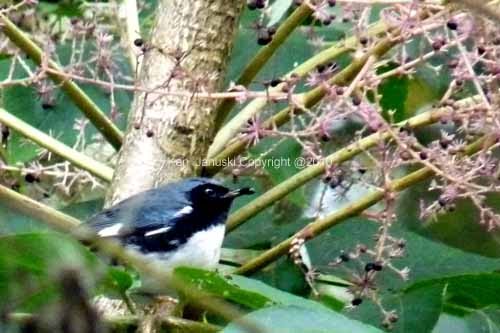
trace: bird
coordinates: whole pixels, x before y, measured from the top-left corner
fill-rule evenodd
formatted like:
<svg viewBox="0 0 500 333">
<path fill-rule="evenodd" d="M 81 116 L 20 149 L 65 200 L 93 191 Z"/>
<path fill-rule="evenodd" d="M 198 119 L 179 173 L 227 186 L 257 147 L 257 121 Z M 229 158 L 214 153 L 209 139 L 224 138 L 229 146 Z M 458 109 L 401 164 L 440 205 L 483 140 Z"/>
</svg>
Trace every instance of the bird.
<svg viewBox="0 0 500 333">
<path fill-rule="evenodd" d="M 197 177 L 168 183 L 132 196 L 100 212 L 89 219 L 84 225 L 100 237 L 118 240 L 125 248 L 138 251 L 170 274 L 178 266 L 185 266 L 213 270 L 216 266 L 220 258 L 221 249 L 225 233 L 225 223 L 233 200 L 239 196 L 253 194 L 254 190 L 247 187 L 231 190 L 214 179 Z M 143 291 L 154 293 L 159 287 L 150 281 L 146 283 L 143 278 Z"/>
</svg>

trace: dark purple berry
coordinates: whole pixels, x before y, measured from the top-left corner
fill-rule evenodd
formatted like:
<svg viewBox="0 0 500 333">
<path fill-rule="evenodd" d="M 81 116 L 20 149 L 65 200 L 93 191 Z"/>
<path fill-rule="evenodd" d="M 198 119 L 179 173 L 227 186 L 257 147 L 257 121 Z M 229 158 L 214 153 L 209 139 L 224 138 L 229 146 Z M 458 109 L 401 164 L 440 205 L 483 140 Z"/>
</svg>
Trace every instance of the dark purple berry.
<svg viewBox="0 0 500 333">
<path fill-rule="evenodd" d="M 452 19 L 448 21 L 447 24 L 448 29 L 453 30 L 457 30 L 458 26 L 458 23 L 454 20 Z"/>
<path fill-rule="evenodd" d="M 375 264 L 373 263 L 368 263 L 364 266 L 366 267 L 364 268 L 366 272 L 369 272 L 376 269 L 374 269 Z"/>
<path fill-rule="evenodd" d="M 448 67 L 452 69 L 456 68 L 457 67 L 459 63 L 458 59 L 451 59 L 448 63 Z"/>
<path fill-rule="evenodd" d="M 267 30 L 268 29 L 261 29 L 258 34 L 258 36 L 257 43 L 260 45 L 265 45 L 269 44 L 272 40 L 272 36 L 271 35 Z"/>
<path fill-rule="evenodd" d="M 279 85 L 279 84 L 283 82 L 281 79 L 277 78 L 273 79 L 272 79 L 269 84 L 270 84 L 271 87 L 275 87 Z"/>
<path fill-rule="evenodd" d="M 257 9 L 264 9 L 266 6 L 266 1 L 264 0 L 256 0 L 255 2 Z"/>
<path fill-rule="evenodd" d="M 42 102 L 42 109 L 46 110 L 54 108 L 55 104 L 54 106 L 54 103 L 48 102 Z"/>
<path fill-rule="evenodd" d="M 39 179 L 36 175 L 35 175 L 32 173 L 27 173 L 25 176 L 25 181 L 29 183 L 33 183 L 40 180 Z"/>
<path fill-rule="evenodd" d="M 352 102 L 354 106 L 359 106 L 361 103 L 361 99 L 360 97 L 355 95 L 355 96 L 352 97 Z"/>
<path fill-rule="evenodd" d="M 133 41 L 133 42 L 136 47 L 140 47 L 143 46 L 144 42 L 142 38 L 138 38 Z"/>
<path fill-rule="evenodd" d="M 352 305 L 354 306 L 358 306 L 362 303 L 362 299 L 360 298 L 354 298 L 351 302 Z"/>
<path fill-rule="evenodd" d="M 330 7 L 334 7 L 336 4 L 336 0 L 328 0 L 328 4 Z"/>
</svg>

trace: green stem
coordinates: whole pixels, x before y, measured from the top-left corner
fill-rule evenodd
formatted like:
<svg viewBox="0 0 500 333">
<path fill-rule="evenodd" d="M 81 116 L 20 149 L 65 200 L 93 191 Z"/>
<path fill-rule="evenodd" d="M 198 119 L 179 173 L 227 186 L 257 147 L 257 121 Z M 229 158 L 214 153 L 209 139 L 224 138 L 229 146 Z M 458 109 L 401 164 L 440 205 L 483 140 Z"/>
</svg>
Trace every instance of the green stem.
<svg viewBox="0 0 500 333">
<path fill-rule="evenodd" d="M 386 130 L 385 132 L 372 134 L 351 144 L 346 147 L 339 150 L 328 156 L 317 164 L 310 166 L 285 180 L 238 210 L 234 213 L 230 215 L 227 221 L 227 232 L 230 232 L 252 217 L 306 183 L 324 173 L 328 166 L 337 165 L 351 159 L 358 154 L 374 146 L 380 142 L 390 138 L 390 133 Z M 398 126 L 407 126 L 414 128 L 425 126 L 437 122 L 446 111 L 442 109 L 440 110 L 428 111 L 398 124 Z"/>
<path fill-rule="evenodd" d="M 114 148 L 119 149 L 121 145 L 123 137 L 122 133 L 115 125 L 93 101 L 72 81 L 62 74 L 48 73 L 49 77 L 56 83 L 60 85 L 62 90 L 68 95 L 97 129 Z M 34 62 L 40 66 L 42 64 L 44 55 L 42 51 L 32 40 L 4 15 L 0 13 L 0 25 L 3 32 L 10 40 L 13 43 L 27 54 Z M 46 62 L 50 68 L 60 72 L 62 71 L 58 65 L 53 61 Z"/>
<path fill-rule="evenodd" d="M 0 184 L 0 202 L 12 209 L 26 215 L 34 218 L 60 231 L 67 232 L 73 229 L 81 223 L 79 220 L 72 217 L 21 194 L 10 189 Z"/>
<path fill-rule="evenodd" d="M 433 171 L 426 167 L 420 169 L 394 181 L 389 184 L 386 190 L 378 190 L 365 196 L 327 216 L 319 219 L 309 224 L 292 236 L 248 262 L 241 267 L 235 270 L 234 274 L 240 274 L 249 275 L 268 265 L 280 257 L 288 252 L 293 240 L 299 237 L 304 237 L 310 240 L 316 237 L 332 227 L 358 214 L 382 200 L 390 192 L 399 192 L 417 183 L 427 179 L 434 175 Z M 482 149 L 486 149 L 494 144 L 494 140 L 488 140 L 486 135 L 466 147 L 465 154 L 470 155 Z"/>
<path fill-rule="evenodd" d="M 242 111 L 230 121 L 236 118 L 239 118 L 227 128 L 225 127 L 220 131 L 218 135 L 227 129 L 228 131 L 220 137 L 220 141 L 218 143 L 214 141 L 215 146 L 224 142 L 224 149 L 214 157 L 207 161 L 205 172 L 210 175 L 215 174 L 224 164 L 221 162 L 230 159 L 238 155 L 245 150 L 248 144 L 248 139 L 243 138 L 231 144 L 227 145 L 226 135 L 230 135 L 231 139 L 236 136 L 235 129 L 238 133 L 241 127 L 239 122 L 250 115 Z M 329 85 L 346 85 L 356 76 L 366 63 L 370 57 L 379 58 L 391 49 L 399 40 L 395 38 L 387 37 L 378 43 L 368 52 L 361 57 L 352 61 L 350 65 L 340 72 L 332 77 L 328 82 Z M 292 114 L 297 115 L 301 113 L 301 109 L 289 107 L 286 107 L 270 118 L 261 125 L 265 128 L 272 128 L 275 126 L 279 127 L 289 121 Z M 322 87 L 318 87 L 308 92 L 301 95 L 301 101 L 305 108 L 311 108 L 323 98 L 327 91 Z M 260 106 L 255 103 L 255 108 L 251 107 L 253 103 L 260 100 L 258 99 L 249 104 L 247 111 L 256 112 L 260 111 Z M 264 98 L 264 105 L 266 101 Z"/>
<path fill-rule="evenodd" d="M 110 183 L 113 175 L 113 169 L 91 158 L 86 155 L 67 146 L 56 139 L 33 127 L 19 119 L 3 109 L 0 109 L 0 123 L 1 123 L 12 129 L 53 153 L 60 156 L 82 169 L 87 171 L 93 175 Z"/>
<path fill-rule="evenodd" d="M 313 12 L 309 5 L 305 3 L 303 3 L 280 25 L 270 43 L 260 49 L 243 70 L 236 82 L 237 85 L 241 85 L 248 86 L 257 74 L 274 54 L 277 50 L 294 30 Z M 235 100 L 231 99 L 225 99 L 216 110 L 217 116 L 215 125 L 218 130 L 235 104 Z"/>
<path fill-rule="evenodd" d="M 223 126 L 219 131 L 207 154 L 208 158 L 214 158 L 215 155 L 219 156 L 221 151 L 226 147 L 228 142 L 238 133 L 244 123 L 264 108 L 268 102 L 268 98 L 257 98 L 252 101 L 234 117 Z M 320 64 L 326 63 L 355 48 L 358 43 L 358 39 L 355 35 L 344 40 L 335 43 L 327 49 L 317 54 L 303 63 L 296 67 L 284 76 L 289 79 L 293 74 L 293 76 L 303 77 L 313 70 Z M 382 22 L 378 22 L 367 28 L 366 36 L 376 36 L 388 30 L 387 26 Z M 282 92 L 285 82 L 275 87 L 269 87 L 268 90 L 270 94 Z"/>
<path fill-rule="evenodd" d="M 194 288 L 191 284 L 176 277 L 162 267 L 157 265 L 145 256 L 135 251 L 126 251 L 123 246 L 115 240 L 97 237 L 94 232 L 83 225 L 77 229 L 79 232 L 74 232 L 76 227 L 82 224 L 80 221 L 74 218 L 42 204 L 30 198 L 20 194 L 0 184 L 0 201 L 12 209 L 37 219 L 60 231 L 65 232 L 79 240 L 84 240 L 96 247 L 102 253 L 121 262 L 128 264 L 136 269 L 146 276 L 152 278 L 156 281 L 160 281 L 164 282 L 166 287 L 173 288 L 177 290 L 195 304 L 239 325 L 252 332 L 260 332 L 260 327 L 255 323 L 245 318 L 240 310 L 234 306 L 220 299 L 213 297 L 209 294 Z"/>
</svg>

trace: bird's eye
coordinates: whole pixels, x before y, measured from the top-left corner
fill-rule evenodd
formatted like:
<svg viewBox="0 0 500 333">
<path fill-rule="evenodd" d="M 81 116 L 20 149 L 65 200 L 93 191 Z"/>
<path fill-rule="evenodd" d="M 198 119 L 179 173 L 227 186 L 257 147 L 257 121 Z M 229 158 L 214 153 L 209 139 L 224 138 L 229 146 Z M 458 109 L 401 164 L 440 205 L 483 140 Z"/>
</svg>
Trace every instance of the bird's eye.
<svg viewBox="0 0 500 333">
<path fill-rule="evenodd" d="M 204 190 L 205 194 L 209 197 L 213 197 L 212 198 L 216 196 L 216 194 L 215 190 L 211 189 L 212 188 L 208 188 Z"/>
</svg>

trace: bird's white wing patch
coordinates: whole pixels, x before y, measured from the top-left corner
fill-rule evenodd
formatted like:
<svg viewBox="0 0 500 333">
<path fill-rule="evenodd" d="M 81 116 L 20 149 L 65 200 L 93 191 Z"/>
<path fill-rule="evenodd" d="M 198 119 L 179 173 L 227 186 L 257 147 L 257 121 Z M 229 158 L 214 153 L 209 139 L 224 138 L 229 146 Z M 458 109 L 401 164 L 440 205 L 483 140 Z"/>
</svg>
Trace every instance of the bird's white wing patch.
<svg viewBox="0 0 500 333">
<path fill-rule="evenodd" d="M 179 217 L 181 216 L 190 214 L 193 210 L 193 207 L 188 205 L 178 211 L 173 215 L 174 219 L 175 217 Z"/>
<path fill-rule="evenodd" d="M 109 237 L 118 236 L 120 231 L 123 226 L 123 224 L 122 223 L 118 223 L 111 226 L 105 228 L 101 230 L 96 234 L 101 237 Z"/>
<path fill-rule="evenodd" d="M 159 234 L 164 233 L 171 229 L 170 227 L 163 227 L 145 233 L 144 236 L 147 237 Z"/>
</svg>

